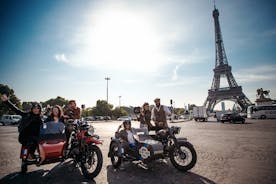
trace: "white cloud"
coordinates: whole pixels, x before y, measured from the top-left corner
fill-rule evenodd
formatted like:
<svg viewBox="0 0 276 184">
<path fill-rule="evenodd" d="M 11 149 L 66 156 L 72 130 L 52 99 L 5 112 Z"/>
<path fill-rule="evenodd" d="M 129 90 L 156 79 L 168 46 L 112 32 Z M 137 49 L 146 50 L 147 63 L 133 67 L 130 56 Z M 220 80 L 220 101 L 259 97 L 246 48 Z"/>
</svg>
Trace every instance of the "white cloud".
<svg viewBox="0 0 276 184">
<path fill-rule="evenodd" d="M 65 55 L 66 54 L 61 53 L 63 54 L 55 54 L 54 57 L 58 62 L 65 63 L 69 63 L 69 61 Z"/>
<path fill-rule="evenodd" d="M 200 83 L 202 81 L 202 77 L 191 77 L 191 76 L 187 79 L 179 79 L 176 81 L 167 81 L 160 83 L 159 83 L 154 86 L 164 88 L 169 87 L 184 86 L 189 85 L 193 84 L 192 85 Z"/>
<path fill-rule="evenodd" d="M 174 81 L 178 79 L 177 69 L 178 70 L 179 69 L 179 65 L 176 65 L 173 71 L 172 81 L 173 80 Z"/>
<path fill-rule="evenodd" d="M 276 65 L 266 65 L 262 66 L 259 66 L 251 68 L 242 69 L 235 74 L 234 74 L 237 79 L 238 82 L 246 83 L 247 82 L 260 82 L 271 81 L 271 80 L 275 81 L 276 79 Z"/>
</svg>

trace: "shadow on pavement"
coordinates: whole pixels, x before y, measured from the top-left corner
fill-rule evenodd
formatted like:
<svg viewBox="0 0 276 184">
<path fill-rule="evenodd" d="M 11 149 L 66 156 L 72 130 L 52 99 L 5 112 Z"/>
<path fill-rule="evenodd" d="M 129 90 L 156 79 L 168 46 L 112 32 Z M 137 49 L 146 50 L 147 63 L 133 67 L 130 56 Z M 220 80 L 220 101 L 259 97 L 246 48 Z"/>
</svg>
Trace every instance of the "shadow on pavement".
<svg viewBox="0 0 276 184">
<path fill-rule="evenodd" d="M 74 183 L 78 184 L 83 182 L 95 184 L 95 181 L 86 179 L 81 173 L 81 172 L 77 167 L 76 169 L 75 165 L 70 161 L 57 165 L 50 170 L 46 170 L 40 169 L 35 171 L 27 172 L 26 174 L 22 174 L 18 172 L 12 173 L 1 178 L 0 183 L 1 184 L 19 184 L 38 183 L 65 183 L 63 184 L 71 183 L 75 184 Z"/>
<path fill-rule="evenodd" d="M 176 169 L 169 163 L 158 163 L 158 160 L 150 170 L 145 170 L 131 163 L 125 165 L 124 170 L 114 169 L 112 165 L 107 165 L 107 179 L 109 184 L 130 184 L 128 183 L 135 184 L 141 183 L 145 184 L 149 183 L 168 184 L 166 183 L 181 184 L 214 184 L 216 183 L 202 176 L 196 174 L 192 172 L 181 172 Z"/>
</svg>

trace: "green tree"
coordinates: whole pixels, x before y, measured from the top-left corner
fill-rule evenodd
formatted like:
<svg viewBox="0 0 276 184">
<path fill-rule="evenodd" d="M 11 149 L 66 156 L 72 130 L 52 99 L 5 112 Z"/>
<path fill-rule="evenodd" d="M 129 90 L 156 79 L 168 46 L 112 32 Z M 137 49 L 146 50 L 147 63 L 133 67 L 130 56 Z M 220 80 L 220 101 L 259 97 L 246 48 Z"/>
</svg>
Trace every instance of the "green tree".
<svg viewBox="0 0 276 184">
<path fill-rule="evenodd" d="M 48 100 L 44 102 L 42 102 L 42 106 L 45 107 L 48 105 L 52 106 L 57 105 L 58 105 L 62 107 L 68 106 L 69 102 L 69 101 L 62 97 L 58 96 L 54 99 L 54 98 Z"/>
<path fill-rule="evenodd" d="M 188 104 L 188 110 L 192 110 L 194 109 L 192 108 L 197 106 L 195 104 Z"/>
<path fill-rule="evenodd" d="M 84 117 L 91 116 L 95 115 L 93 113 L 93 108 L 89 107 L 84 109 L 83 108 L 81 116 Z"/>
<path fill-rule="evenodd" d="M 8 85 L 0 84 L 0 96 L 2 96 L 4 94 L 8 95 L 10 99 L 10 101 L 16 105 L 17 107 L 21 108 L 21 103 L 20 101 L 16 96 L 13 89 L 11 89 Z M 14 114 L 14 112 L 9 109 L 6 105 L 1 102 L 0 103 L 0 115 L 7 114 Z"/>
<path fill-rule="evenodd" d="M 127 116 L 128 114 L 128 113 L 125 109 L 121 107 L 120 109 L 120 107 L 116 107 L 112 112 L 112 116 L 116 119 L 122 116 Z"/>
<path fill-rule="evenodd" d="M 29 111 L 30 110 L 32 106 L 32 102 L 23 102 L 22 105 L 22 109 L 25 111 Z"/>
<path fill-rule="evenodd" d="M 127 112 L 127 116 L 128 115 L 134 114 L 134 107 L 130 106 L 128 107 L 124 106 L 120 107 Z"/>
<path fill-rule="evenodd" d="M 96 106 L 94 108 L 93 106 L 92 113 L 93 115 L 98 116 L 111 116 L 112 112 L 113 105 L 107 103 L 107 101 L 103 100 L 99 100 L 96 102 Z"/>
<path fill-rule="evenodd" d="M 177 116 L 178 115 L 184 114 L 184 108 L 174 108 L 174 112 Z"/>
</svg>

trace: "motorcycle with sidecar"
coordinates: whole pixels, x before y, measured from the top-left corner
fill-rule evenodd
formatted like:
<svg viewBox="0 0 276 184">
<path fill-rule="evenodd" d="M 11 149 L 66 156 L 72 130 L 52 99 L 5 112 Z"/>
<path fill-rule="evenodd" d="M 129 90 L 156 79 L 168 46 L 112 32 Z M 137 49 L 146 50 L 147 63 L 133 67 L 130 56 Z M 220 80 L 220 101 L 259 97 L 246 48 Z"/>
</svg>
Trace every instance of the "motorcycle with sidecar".
<svg viewBox="0 0 276 184">
<path fill-rule="evenodd" d="M 175 135 L 180 133 L 180 127 L 173 126 L 166 129 L 162 129 L 155 132 L 157 133 L 147 135 L 143 129 L 135 129 L 134 137 L 135 141 L 135 146 L 125 149 L 125 143 L 120 136 L 118 132 L 116 132 L 114 137 L 111 138 L 109 149 L 108 157 L 110 157 L 112 164 L 114 168 L 118 168 L 125 161 L 129 161 L 138 163 L 142 167 L 147 169 L 147 165 L 155 160 L 160 159 L 164 159 L 169 158 L 173 166 L 177 169 L 181 171 L 187 171 L 191 169 L 195 166 L 197 159 L 197 155 L 193 145 L 185 138 L 177 138 Z M 135 113 L 138 112 L 137 108 Z"/>
<path fill-rule="evenodd" d="M 102 153 L 98 145 L 102 144 L 102 141 L 100 140 L 98 135 L 94 134 L 94 128 L 86 122 L 81 120 L 69 120 L 66 124 L 66 129 L 68 133 L 68 137 L 64 134 L 49 134 L 40 136 L 38 144 L 43 150 L 45 158 L 42 162 L 39 149 L 38 151 L 38 155 L 34 155 L 36 156 L 34 160 L 28 160 L 29 151 L 28 149 L 28 145 L 21 147 L 21 151 L 20 156 L 22 162 L 21 165 L 21 172 L 26 174 L 29 165 L 34 165 L 38 166 L 53 163 L 63 162 L 67 159 L 72 159 L 76 165 L 81 169 L 83 175 L 88 179 L 92 179 L 98 175 L 101 170 L 103 161 Z"/>
</svg>

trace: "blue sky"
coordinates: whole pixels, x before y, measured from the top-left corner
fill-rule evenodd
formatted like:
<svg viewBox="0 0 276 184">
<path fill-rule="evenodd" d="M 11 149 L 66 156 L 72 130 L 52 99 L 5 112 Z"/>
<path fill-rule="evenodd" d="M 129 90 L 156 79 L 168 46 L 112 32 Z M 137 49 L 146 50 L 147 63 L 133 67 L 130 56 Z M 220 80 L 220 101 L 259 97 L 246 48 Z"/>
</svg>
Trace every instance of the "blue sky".
<svg viewBox="0 0 276 184">
<path fill-rule="evenodd" d="M 169 105 L 169 99 L 173 99 L 176 106 L 181 107 L 190 103 L 202 105 L 205 100 L 212 81 L 215 62 L 214 27 L 212 14 L 213 6 L 213 1 L 201 0 L 196 1 L 188 0 L 163 1 L 158 0 L 148 1 L 90 1 L 86 0 L 74 1 L 2 1 L 0 3 L 0 83 L 7 84 L 15 90 L 17 96 L 23 101 L 42 101 L 59 96 L 69 99 L 76 99 L 79 105 L 94 106 L 97 99 L 106 99 L 106 76 L 110 76 L 109 87 L 109 102 L 117 106 L 119 102 L 118 96 L 122 96 L 122 105 L 140 105 L 146 101 L 153 103 L 154 97 L 160 97 L 163 103 Z M 271 97 L 276 97 L 276 21 L 275 1 L 239 0 L 230 1 L 223 0 L 215 2 L 220 13 L 219 17 L 227 56 L 236 80 L 251 101 L 255 100 L 256 89 L 261 87 L 271 90 Z"/>
</svg>

